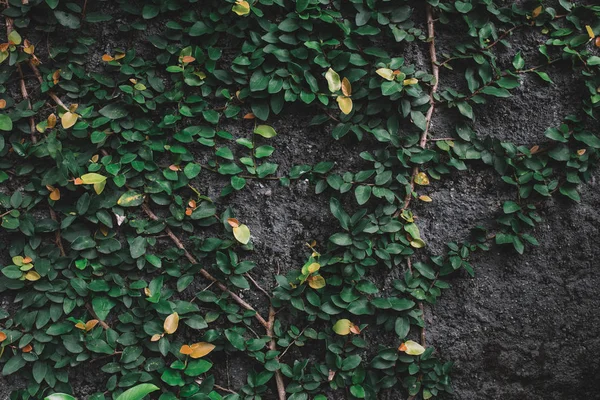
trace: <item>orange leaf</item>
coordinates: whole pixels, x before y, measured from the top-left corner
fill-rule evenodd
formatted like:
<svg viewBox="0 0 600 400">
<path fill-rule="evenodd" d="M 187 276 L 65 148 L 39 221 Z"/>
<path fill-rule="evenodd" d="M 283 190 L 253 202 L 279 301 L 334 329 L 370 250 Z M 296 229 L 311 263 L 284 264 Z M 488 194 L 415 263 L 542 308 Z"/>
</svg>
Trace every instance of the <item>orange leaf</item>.
<svg viewBox="0 0 600 400">
<path fill-rule="evenodd" d="M 83 184 L 83 180 L 82 179 L 78 177 L 79 178 L 75 178 L 74 180 L 74 184 L 77 185 L 81 185 Z"/>
<path fill-rule="evenodd" d="M 102 57 L 102 60 L 106 62 L 109 62 L 114 60 L 114 57 L 113 57 L 108 54 L 104 54 Z"/>
<path fill-rule="evenodd" d="M 50 199 L 54 201 L 58 201 L 59 200 L 61 196 L 60 191 L 58 188 L 54 188 L 51 192 L 49 196 Z"/>
<path fill-rule="evenodd" d="M 84 323 L 83 322 L 79 322 L 75 324 L 75 327 L 82 330 L 86 330 L 86 327 Z"/>
<path fill-rule="evenodd" d="M 85 328 L 86 332 L 92 330 L 99 322 L 100 321 L 96 319 L 92 319 L 94 320 L 87 321 L 85 325 Z"/>
<path fill-rule="evenodd" d="M 24 45 L 24 51 L 26 54 L 30 54 L 30 55 L 34 53 L 35 47 L 34 45 L 30 43 L 26 38 L 24 41 L 23 47 Z"/>
<path fill-rule="evenodd" d="M 243 119 L 255 119 L 255 115 L 252 113 L 248 113 L 243 116 Z"/>
<path fill-rule="evenodd" d="M 345 96 L 351 96 L 352 90 L 351 84 L 350 83 L 348 79 L 344 77 L 342 80 L 341 86 L 342 92 Z"/>
<path fill-rule="evenodd" d="M 407 350 L 407 346 L 403 343 L 399 346 L 398 350 L 403 352 Z"/>
<path fill-rule="evenodd" d="M 191 200 L 188 202 L 188 206 L 191 208 L 195 209 L 197 206 L 197 204 L 195 200 Z"/>
<path fill-rule="evenodd" d="M 0 332 L 0 342 L 2 342 L 7 339 L 7 335 L 3 332 Z"/>
<path fill-rule="evenodd" d="M 532 18 L 537 18 L 541 13 L 543 9 L 541 5 L 540 5 L 533 10 L 532 14 Z"/>
<path fill-rule="evenodd" d="M 598 47 L 600 47 L 600 36 L 596 37 L 594 43 L 595 41 L 595 46 Z"/>
<path fill-rule="evenodd" d="M 163 325 L 165 333 L 170 334 L 171 334 L 175 333 L 178 327 L 179 320 L 179 316 L 177 312 L 170 314 L 165 320 Z"/>
<path fill-rule="evenodd" d="M 190 357 L 196 359 L 201 358 L 213 351 L 215 347 L 213 344 L 204 342 L 201 342 L 193 344 L 189 347 L 194 351 L 190 354 Z"/>
<path fill-rule="evenodd" d="M 32 351 L 33 349 L 31 345 L 32 344 L 30 344 L 26 345 L 26 346 L 22 348 L 23 353 L 28 353 Z"/>
<path fill-rule="evenodd" d="M 22 263 L 24 264 L 28 264 L 32 262 L 33 261 L 31 257 L 25 257 L 24 259 L 23 257 Z"/>
<path fill-rule="evenodd" d="M 190 355 L 193 353 L 193 349 L 188 345 L 182 345 L 180 349 L 180 353 L 186 355 Z"/>
<path fill-rule="evenodd" d="M 4 109 L 5 108 L 7 103 L 6 100 L 2 99 L 0 99 L 0 109 Z"/>
<path fill-rule="evenodd" d="M 191 56 L 184 56 L 182 59 L 183 62 L 186 63 L 190 63 L 196 60 L 195 59 L 195 58 Z"/>
<path fill-rule="evenodd" d="M 192 215 L 193 211 L 193 209 L 188 207 L 187 209 L 186 207 L 185 214 L 185 215 L 190 216 Z"/>
<path fill-rule="evenodd" d="M 107 236 L 109 231 L 107 227 L 105 226 L 101 226 L 100 228 L 100 232 L 104 235 L 102 236 Z"/>
<path fill-rule="evenodd" d="M 360 326 L 354 325 L 353 324 L 350 328 L 350 332 L 354 334 L 360 334 L 361 331 L 359 327 Z"/>
<path fill-rule="evenodd" d="M 579 149 L 577 152 L 578 155 L 581 156 L 585 154 L 586 153 L 586 149 Z"/>
<path fill-rule="evenodd" d="M 180 170 L 179 166 L 172 164 L 174 165 L 170 165 L 169 168 L 171 171 L 175 171 L 176 172 Z"/>
<path fill-rule="evenodd" d="M 533 154 L 537 153 L 539 150 L 539 146 L 537 145 L 535 145 L 530 148 L 530 153 Z"/>
<path fill-rule="evenodd" d="M 234 218 L 230 218 L 228 219 L 227 220 L 228 224 L 233 228 L 236 228 L 240 226 L 240 222 L 236 219 Z"/>
<path fill-rule="evenodd" d="M 0 52 L 6 52 L 8 49 L 10 44 L 8 43 L 3 43 L 1 44 L 0 45 Z"/>
</svg>

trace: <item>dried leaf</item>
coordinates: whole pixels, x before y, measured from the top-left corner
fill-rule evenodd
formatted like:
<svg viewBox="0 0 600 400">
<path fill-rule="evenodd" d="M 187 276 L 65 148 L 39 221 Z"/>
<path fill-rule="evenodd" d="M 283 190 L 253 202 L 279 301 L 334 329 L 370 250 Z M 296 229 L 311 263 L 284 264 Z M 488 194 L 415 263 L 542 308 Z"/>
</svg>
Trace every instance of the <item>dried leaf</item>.
<svg viewBox="0 0 600 400">
<path fill-rule="evenodd" d="M 350 83 L 348 79 L 344 77 L 341 84 L 342 93 L 346 96 L 351 96 L 352 92 L 352 88 Z"/>
<path fill-rule="evenodd" d="M 116 60 L 118 60 L 123 58 L 127 55 L 124 53 L 117 53 L 114 58 Z"/>
<path fill-rule="evenodd" d="M 185 214 L 187 216 L 191 216 L 193 212 L 193 209 L 188 207 L 187 209 L 186 207 Z"/>
<path fill-rule="evenodd" d="M 352 325 L 350 328 L 350 332 L 354 334 L 360 334 L 361 332 L 360 327 L 356 325 Z"/>
<path fill-rule="evenodd" d="M 79 178 L 75 178 L 74 181 L 74 185 L 82 185 L 83 183 L 82 179 L 78 177 Z"/>
<path fill-rule="evenodd" d="M 0 332 L 0 342 L 2 342 L 7 339 L 7 335 L 3 332 Z"/>
<path fill-rule="evenodd" d="M 71 127 L 76 123 L 79 116 L 78 114 L 69 111 L 64 113 L 61 117 L 61 123 L 63 127 L 63 128 L 67 129 Z"/>
<path fill-rule="evenodd" d="M 393 81 L 394 79 L 394 71 L 388 68 L 380 68 L 376 70 L 376 73 L 383 78 L 389 81 Z"/>
<path fill-rule="evenodd" d="M 248 113 L 243 116 L 243 119 L 255 119 L 255 115 L 252 113 Z"/>
<path fill-rule="evenodd" d="M 577 149 L 577 154 L 580 156 L 584 155 L 586 153 L 586 149 L 579 149 L 578 151 Z"/>
<path fill-rule="evenodd" d="M 248 243 L 250 239 L 250 233 L 249 228 L 245 225 L 243 224 L 233 228 L 233 234 L 237 241 L 244 245 Z"/>
<path fill-rule="evenodd" d="M 24 41 L 24 49 L 23 49 L 26 54 L 33 54 L 35 50 L 35 46 L 32 44 L 26 39 Z"/>
<path fill-rule="evenodd" d="M 28 353 L 32 351 L 33 349 L 32 345 L 30 344 L 28 344 L 22 348 L 22 352 L 24 353 Z"/>
<path fill-rule="evenodd" d="M 196 201 L 192 199 L 192 200 L 189 201 L 188 204 L 189 207 L 194 209 L 198 206 L 197 205 Z"/>
<path fill-rule="evenodd" d="M 188 355 L 192 354 L 193 350 L 189 345 L 182 345 L 180 349 L 180 353 L 186 355 Z"/>
<path fill-rule="evenodd" d="M 102 56 L 102 60 L 106 62 L 109 62 L 114 60 L 114 56 L 113 58 L 112 56 L 108 54 L 105 54 Z"/>
<path fill-rule="evenodd" d="M 178 327 L 179 320 L 179 316 L 177 312 L 170 314 L 165 320 L 163 325 L 165 333 L 170 334 L 171 334 L 175 333 Z"/>
<path fill-rule="evenodd" d="M 314 289 L 320 289 L 326 286 L 326 282 L 324 278 L 320 275 L 316 275 L 314 276 L 310 276 L 307 280 L 309 286 Z"/>
<path fill-rule="evenodd" d="M 403 343 L 402 343 L 398 349 L 400 351 L 404 352 L 409 355 L 418 355 L 422 354 L 425 350 L 425 348 L 415 341 L 409 340 Z"/>
<path fill-rule="evenodd" d="M 190 56 L 185 56 L 182 58 L 182 62 L 185 63 L 190 63 L 196 60 L 194 57 Z"/>
<path fill-rule="evenodd" d="M 50 186 L 51 194 L 50 192 L 49 198 L 54 201 L 58 201 L 59 200 L 61 196 L 60 191 L 58 188 L 54 188 Z"/>
<path fill-rule="evenodd" d="M 233 218 L 229 218 L 228 217 L 227 222 L 232 228 L 236 228 L 236 227 L 240 226 L 240 223 L 237 219 Z"/>
<path fill-rule="evenodd" d="M 600 36 L 596 37 L 594 42 L 596 47 L 600 47 Z"/>
<path fill-rule="evenodd" d="M 55 127 L 56 126 L 57 118 L 55 114 L 53 113 L 49 115 L 47 119 L 47 128 L 49 128 L 51 129 Z"/>
<path fill-rule="evenodd" d="M 418 83 L 418 79 L 414 78 L 408 78 L 410 79 L 405 79 L 403 80 L 403 84 L 404 86 L 413 85 Z"/>
<path fill-rule="evenodd" d="M 348 114 L 352 111 L 353 105 L 351 98 L 344 96 L 337 96 L 336 100 L 340 109 L 343 113 L 347 115 Z"/>
<path fill-rule="evenodd" d="M 77 322 L 75 325 L 75 327 L 81 330 L 86 330 L 86 325 L 82 322 Z"/>
<path fill-rule="evenodd" d="M 414 181 L 417 184 L 423 186 L 429 185 L 430 182 L 428 177 L 426 173 L 422 172 L 420 172 L 415 176 Z"/>
<path fill-rule="evenodd" d="M 87 332 L 93 329 L 99 322 L 99 320 L 95 319 L 93 319 L 86 322 L 85 327 L 86 332 Z"/>
<path fill-rule="evenodd" d="M 176 172 L 181 170 L 179 166 L 173 164 L 169 166 L 169 170 Z"/>
<path fill-rule="evenodd" d="M 340 90 L 341 88 L 341 82 L 339 74 L 333 70 L 334 69 L 329 68 L 325 75 L 325 77 L 328 83 L 328 87 L 330 91 L 330 92 L 334 93 Z"/>
<path fill-rule="evenodd" d="M 163 336 L 163 334 L 154 334 L 151 338 L 150 340 L 153 342 L 159 341 Z"/>
<path fill-rule="evenodd" d="M 532 18 L 537 18 L 541 13 L 543 9 L 544 8 L 540 5 L 533 10 L 532 14 Z"/>
<path fill-rule="evenodd" d="M 0 109 L 4 109 L 5 108 L 7 104 L 6 100 L 2 99 L 0 99 Z"/>
<path fill-rule="evenodd" d="M 430 197 L 426 195 L 421 195 L 420 197 L 419 195 L 419 200 L 423 201 L 424 202 L 432 202 L 432 201 L 431 197 Z"/>
</svg>

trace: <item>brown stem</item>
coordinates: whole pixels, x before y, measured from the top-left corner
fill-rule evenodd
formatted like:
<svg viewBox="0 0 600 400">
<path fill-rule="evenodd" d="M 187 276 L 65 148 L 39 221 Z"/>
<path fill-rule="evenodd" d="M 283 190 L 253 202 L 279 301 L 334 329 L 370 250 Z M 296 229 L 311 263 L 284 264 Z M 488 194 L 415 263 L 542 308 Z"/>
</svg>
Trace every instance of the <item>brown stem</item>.
<svg viewBox="0 0 600 400">
<path fill-rule="evenodd" d="M 275 310 L 272 304 L 269 309 L 269 317 L 267 329 L 267 335 L 271 337 L 269 345 L 270 350 L 276 351 L 276 342 L 274 334 Z M 276 370 L 275 374 L 278 396 L 279 400 L 286 400 L 286 394 L 285 385 L 283 380 L 283 376 L 280 370 Z M 279 361 L 279 356 L 275 358 Z"/>
<path fill-rule="evenodd" d="M 62 242 L 60 229 L 55 230 L 55 242 L 58 247 L 60 251 L 61 256 L 66 256 L 66 253 Z M 56 221 L 59 225 L 59 221 L 56 213 L 53 208 L 49 206 L 49 210 L 50 214 L 52 220 Z"/>
<path fill-rule="evenodd" d="M 32 110 L 32 106 L 27 90 L 25 83 L 24 75 L 21 66 L 17 62 L 16 67 L 19 74 L 20 86 L 21 93 L 24 100 L 27 101 L 29 110 Z M 30 126 L 30 130 L 31 140 L 33 144 L 37 143 L 35 124 L 34 116 L 29 116 Z M 7 37 L 14 30 L 12 18 L 5 17 L 6 25 Z M 23 0 L 23 4 L 28 4 L 27 0 Z"/>
<path fill-rule="evenodd" d="M 258 283 L 249 273 L 246 273 L 245 276 L 252 282 L 255 287 L 263 293 L 270 299 L 271 297 L 269 293 L 263 288 Z"/>
<path fill-rule="evenodd" d="M 213 386 L 217 389 L 225 392 L 233 394 L 237 394 L 238 393 L 228 388 L 215 384 Z"/>
<path fill-rule="evenodd" d="M 54 92 L 50 91 L 47 91 L 48 95 L 52 98 L 57 105 L 61 107 L 65 110 L 69 109 L 60 99 Z M 29 64 L 40 84 L 44 82 L 43 78 L 39 70 L 35 64 L 30 60 Z"/>
<path fill-rule="evenodd" d="M 255 313 L 255 317 L 259 322 L 262 325 L 268 330 L 268 322 L 249 304 L 230 290 L 207 271 L 202 268 L 198 271 L 203 277 L 210 281 L 215 283 L 221 290 L 229 295 L 236 302 L 242 307 L 247 310 L 254 311 Z M 185 257 L 193 264 L 199 264 L 198 262 L 184 246 L 180 239 L 175 235 L 169 227 L 165 227 L 165 232 L 171 239 L 179 249 L 183 250 Z M 158 216 L 152 212 L 146 204 L 142 204 L 142 208 L 149 218 L 155 221 L 159 220 Z"/>
<path fill-rule="evenodd" d="M 525 25 L 517 25 L 512 27 L 499 36 L 499 38 L 495 41 L 493 42 L 489 45 L 483 48 L 482 51 L 488 50 L 493 47 L 495 46 L 502 40 L 506 37 L 513 31 L 516 29 L 521 27 Z"/>
<path fill-rule="evenodd" d="M 94 311 L 92 307 L 89 303 L 86 303 L 85 307 L 93 318 L 99 321 L 99 324 L 106 330 L 110 329 L 109 325 L 107 324 L 103 321 L 99 319 L 97 315 Z"/>
</svg>

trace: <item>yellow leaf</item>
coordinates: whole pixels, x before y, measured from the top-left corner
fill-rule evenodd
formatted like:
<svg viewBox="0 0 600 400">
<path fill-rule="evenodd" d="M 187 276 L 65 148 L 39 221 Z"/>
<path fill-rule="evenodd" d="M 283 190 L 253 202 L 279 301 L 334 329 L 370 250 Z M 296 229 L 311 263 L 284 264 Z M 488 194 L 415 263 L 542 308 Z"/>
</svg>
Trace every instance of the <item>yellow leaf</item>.
<svg viewBox="0 0 600 400">
<path fill-rule="evenodd" d="M 422 248 L 425 246 L 425 242 L 421 239 L 413 239 L 410 243 L 411 246 L 415 248 Z"/>
<path fill-rule="evenodd" d="M 106 180 L 94 184 L 93 187 L 96 193 L 99 195 L 103 192 L 104 189 L 106 184 Z"/>
<path fill-rule="evenodd" d="M 23 45 L 25 54 L 30 54 L 30 55 L 34 53 L 35 47 L 34 45 L 30 43 L 27 39 L 25 39 Z"/>
<path fill-rule="evenodd" d="M 392 70 L 388 68 L 380 68 L 376 70 L 376 73 L 383 78 L 389 81 L 393 81 L 394 79 L 394 77 L 393 70 Z"/>
<path fill-rule="evenodd" d="M 350 83 L 348 79 L 344 77 L 341 84 L 342 93 L 346 96 L 351 96 L 352 90 L 351 84 Z"/>
<path fill-rule="evenodd" d="M 315 275 L 317 276 L 312 276 L 307 279 L 308 283 L 309 286 L 314 289 L 320 289 L 326 286 L 326 282 L 324 278 L 320 275 Z"/>
<path fill-rule="evenodd" d="M 117 53 L 114 58 L 116 60 L 118 60 L 123 58 L 127 55 L 124 53 Z"/>
<path fill-rule="evenodd" d="M 311 263 L 307 268 L 308 273 L 312 273 L 317 272 L 320 268 L 320 264 L 318 263 Z"/>
<path fill-rule="evenodd" d="M 236 13 L 237 15 L 242 16 L 246 15 L 250 13 L 250 6 L 248 2 L 243 0 L 237 0 L 235 5 L 232 7 L 232 11 Z"/>
<path fill-rule="evenodd" d="M 191 350 L 192 348 L 192 352 L 190 355 L 191 358 L 196 359 L 201 358 L 213 351 L 215 347 L 213 344 L 204 342 L 198 342 L 200 343 L 195 343 L 190 346 Z"/>
<path fill-rule="evenodd" d="M 171 334 L 175 333 L 178 327 L 179 319 L 179 314 L 175 312 L 167 317 L 164 322 L 164 325 L 163 325 L 165 333 L 170 334 Z"/>
<path fill-rule="evenodd" d="M 338 73 L 333 70 L 334 69 L 329 68 L 325 75 L 325 77 L 328 83 L 328 87 L 331 93 L 338 92 L 341 88 L 341 81 Z"/>
<path fill-rule="evenodd" d="M 432 201 L 431 197 L 430 197 L 426 195 L 421 195 L 420 197 L 419 195 L 419 200 L 423 201 L 424 202 L 432 202 Z"/>
<path fill-rule="evenodd" d="M 340 109 L 344 114 L 348 114 L 352 111 L 353 105 L 351 98 L 344 96 L 337 96 L 336 100 Z"/>
<path fill-rule="evenodd" d="M 25 276 L 25 279 L 29 281 L 36 281 L 40 279 L 41 277 L 37 272 L 33 271 L 29 271 Z"/>
<path fill-rule="evenodd" d="M 333 328 L 332 328 L 335 333 L 339 335 L 347 335 L 352 332 L 351 331 L 351 330 L 354 325 L 350 320 L 346 319 L 340 319 L 334 324 Z"/>
<path fill-rule="evenodd" d="M 250 238 L 250 233 L 249 228 L 245 225 L 243 224 L 233 228 L 233 234 L 237 241 L 243 244 L 247 244 L 249 242 Z"/>
<path fill-rule="evenodd" d="M 590 25 L 586 25 L 585 27 L 588 34 L 590 38 L 590 39 L 594 39 L 595 35 L 593 30 Z"/>
<path fill-rule="evenodd" d="M 63 127 L 63 128 L 67 129 L 71 127 L 76 123 L 79 116 L 75 113 L 69 111 L 64 113 L 61 117 L 61 123 Z"/>
<path fill-rule="evenodd" d="M 415 341 L 409 340 L 405 342 L 399 347 L 399 350 L 404 352 L 409 355 L 420 355 L 425 352 L 425 348 Z"/>
<path fill-rule="evenodd" d="M 83 322 L 79 322 L 75 324 L 75 327 L 82 330 L 86 330 L 86 326 Z"/>
<path fill-rule="evenodd" d="M 532 14 L 532 18 L 537 18 L 541 13 L 543 9 L 544 8 L 540 5 L 533 10 Z"/>
<path fill-rule="evenodd" d="M 418 83 L 418 79 L 414 78 L 408 78 L 410 79 L 405 79 L 403 80 L 403 84 L 404 86 L 413 85 Z"/>
<path fill-rule="evenodd" d="M 103 182 L 105 182 L 107 178 L 104 176 L 100 174 L 96 173 L 89 173 L 85 174 L 80 177 L 82 181 L 83 184 L 95 184 Z"/>
<path fill-rule="evenodd" d="M 424 172 L 420 172 L 415 176 L 414 181 L 417 184 L 423 186 L 429 185 L 430 182 L 428 177 Z"/>
<path fill-rule="evenodd" d="M 17 31 L 13 30 L 8 35 L 8 39 L 9 43 L 16 45 L 19 45 L 22 41 L 22 39 L 20 35 Z"/>
</svg>

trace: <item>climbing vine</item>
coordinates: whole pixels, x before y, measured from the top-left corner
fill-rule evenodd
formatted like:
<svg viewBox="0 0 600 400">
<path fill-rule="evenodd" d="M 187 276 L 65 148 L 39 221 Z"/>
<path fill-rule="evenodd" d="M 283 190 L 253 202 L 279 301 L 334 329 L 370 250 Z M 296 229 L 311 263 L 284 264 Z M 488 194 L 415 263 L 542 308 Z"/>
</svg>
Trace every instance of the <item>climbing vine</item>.
<svg viewBox="0 0 600 400">
<path fill-rule="evenodd" d="M 147 395 L 162 399 L 375 399 L 385 391 L 400 391 L 412 399 L 428 399 L 452 392 L 450 360 L 444 360 L 427 341 L 424 311 L 450 286 L 446 278 L 462 269 L 473 276 L 472 255 L 496 245 L 521 253 L 538 243 L 533 230 L 542 220 L 537 208 L 554 194 L 579 202 L 578 186 L 588 181 L 598 161 L 600 145 L 594 118 L 600 103 L 600 6 L 560 0 L 553 7 L 541 1 L 502 5 L 492 0 L 441 1 L 375 0 L 189 0 L 113 1 L 8 0 L 1 3 L 6 32 L 0 47 L 0 232 L 6 239 L 1 258 L 0 292 L 15 303 L 0 309 L 0 360 L 3 375 L 19 375 L 27 386 L 15 389 L 10 399 L 69 399 L 74 392 L 73 370 L 100 370 L 106 379 L 89 399 L 140 399 Z M 306 243 L 306 262 L 259 281 L 251 273 L 259 265 L 248 257 L 254 249 L 251 222 L 227 203 L 231 195 L 258 181 L 273 180 L 283 187 L 308 179 L 317 195 L 326 197 L 337 224 L 324 242 Z M 511 193 L 492 224 L 478 225 L 469 238 L 448 243 L 443 254 L 432 254 L 422 238 L 415 203 L 435 202 L 435 182 L 473 168 L 490 168 Z M 478 131 L 477 112 L 482 104 L 511 97 L 526 79 L 540 86 L 554 84 L 551 71 L 554 66 L 571 69 L 587 91 L 577 112 L 564 117 L 562 125 L 545 127 L 545 138 L 535 143 L 510 143 Z M 274 159 L 278 121 L 299 110 L 311 114 L 310 126 L 319 126 L 359 156 L 365 168 L 350 170 L 329 160 L 282 169 Z M 229 387 L 226 357 L 236 352 L 247 358 L 247 384 Z M 537 32 L 539 54 L 531 56 L 511 47 L 511 36 L 523 30 Z M 439 50 L 440 30 L 451 22 L 463 30 L 448 53 Z M 205 176 L 221 184 L 218 199 L 206 196 Z M 411 62 L 408 51 L 427 48 L 427 62 Z M 101 41 L 105 31 L 118 32 L 114 46 Z M 447 115 L 451 126 L 435 126 L 435 116 Z M 389 286 L 375 277 L 392 276 Z M 243 133 L 228 131 L 234 122 Z"/>
</svg>

